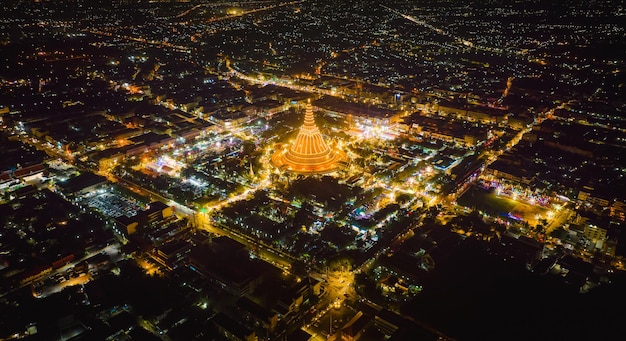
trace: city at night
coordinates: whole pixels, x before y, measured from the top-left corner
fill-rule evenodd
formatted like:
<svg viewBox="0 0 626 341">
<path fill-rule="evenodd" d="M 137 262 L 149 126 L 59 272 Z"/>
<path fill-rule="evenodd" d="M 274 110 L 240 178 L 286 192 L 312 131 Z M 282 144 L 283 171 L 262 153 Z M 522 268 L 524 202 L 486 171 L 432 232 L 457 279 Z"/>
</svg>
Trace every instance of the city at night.
<svg viewBox="0 0 626 341">
<path fill-rule="evenodd" d="M 626 4 L 620 1 L 473 0 L 247 1 L 149 0 L 5 0 L 0 7 L 0 340 L 94 340 L 391 341 L 626 340 Z"/>
</svg>

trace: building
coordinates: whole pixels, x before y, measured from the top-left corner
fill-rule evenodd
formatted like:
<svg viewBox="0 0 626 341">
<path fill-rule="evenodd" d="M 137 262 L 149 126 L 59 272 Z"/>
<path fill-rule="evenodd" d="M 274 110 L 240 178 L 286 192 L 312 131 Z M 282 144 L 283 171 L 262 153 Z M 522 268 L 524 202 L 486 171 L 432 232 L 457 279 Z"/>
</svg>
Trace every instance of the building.
<svg viewBox="0 0 626 341">
<path fill-rule="evenodd" d="M 166 268 L 170 270 L 174 269 L 187 259 L 187 256 L 190 252 L 192 247 L 191 244 L 184 240 L 175 240 L 171 242 L 154 249 L 154 253 L 152 254 L 152 258 L 157 262 Z"/>
<path fill-rule="evenodd" d="M 206 278 L 208 282 L 237 296 L 242 297 L 253 293 L 256 289 L 264 280 L 264 273 L 272 266 L 257 259 L 250 259 L 248 252 L 244 245 L 231 239 L 224 237 L 220 237 L 214 239 L 210 245 L 199 245 L 192 249 L 189 258 L 190 268 Z"/>
<path fill-rule="evenodd" d="M 374 324 L 377 329 L 386 336 L 390 337 L 398 331 L 402 327 L 406 326 L 409 323 L 399 315 L 392 312 L 388 310 L 382 310 L 378 312 L 374 318 Z"/>
<path fill-rule="evenodd" d="M 52 272 L 53 268 L 50 264 L 47 266 L 42 266 L 34 268 L 22 274 L 20 277 L 19 285 L 22 287 L 42 280 L 48 276 Z"/>
<path fill-rule="evenodd" d="M 504 158 L 495 161 L 488 166 L 485 170 L 485 175 L 501 179 L 520 184 L 529 185 L 534 182 L 536 178 L 535 174 L 531 173 L 528 167 L 519 160 L 511 160 Z"/>
<path fill-rule="evenodd" d="M 341 340 L 348 341 L 358 340 L 369 325 L 372 324 L 373 319 L 372 316 L 367 315 L 360 311 L 341 328 Z"/>
<path fill-rule="evenodd" d="M 598 248 L 602 248 L 603 244 L 607 237 L 607 229 L 595 226 L 596 225 L 587 225 L 584 229 L 583 235 L 590 241 L 594 244 L 594 246 Z"/>
<path fill-rule="evenodd" d="M 359 103 L 354 103 L 333 97 L 328 96 L 317 100 L 314 103 L 315 106 L 332 114 L 346 119 L 350 125 L 354 125 L 366 127 L 376 127 L 385 130 L 393 127 L 401 121 L 401 111 L 373 105 L 367 105 Z"/>
<path fill-rule="evenodd" d="M 251 118 L 243 112 L 239 111 L 230 112 L 226 111 L 221 111 L 210 115 L 208 119 L 211 122 L 221 127 L 228 128 L 234 128 L 242 126 L 244 123 L 248 122 Z"/>
<path fill-rule="evenodd" d="M 267 308 L 258 304 L 246 297 L 241 297 L 236 304 L 236 308 L 240 315 L 247 325 L 252 325 L 265 331 L 265 334 L 270 334 L 274 332 L 278 323 L 278 314 Z"/>
<path fill-rule="evenodd" d="M 258 115 L 261 116 L 271 116 L 279 112 L 286 110 L 285 104 L 279 101 L 270 99 L 266 99 L 264 100 L 255 102 L 252 104 L 242 109 L 244 113 L 250 116 Z"/>
<path fill-rule="evenodd" d="M 57 184 L 63 191 L 68 197 L 74 197 L 92 192 L 103 186 L 107 184 L 107 178 L 93 173 L 87 172 L 79 175 L 75 177 L 69 179 L 64 182 L 60 182 Z"/>
<path fill-rule="evenodd" d="M 220 334 L 228 340 L 235 341 L 255 341 L 259 339 L 254 332 L 247 328 L 243 326 L 223 313 L 218 313 L 220 314 L 215 315 L 211 320 L 218 330 Z"/>
<path fill-rule="evenodd" d="M 130 217 L 123 215 L 115 218 L 115 222 L 119 229 L 128 235 L 131 235 L 151 224 L 155 223 L 174 216 L 174 208 L 161 202 L 151 202 L 145 211 L 138 212 L 137 215 Z"/>
<path fill-rule="evenodd" d="M 291 146 L 281 148 L 274 153 L 271 159 L 272 164 L 280 169 L 297 173 L 306 174 L 315 174 L 332 172 L 340 167 L 342 163 L 347 162 L 347 155 L 337 148 L 331 148 L 325 141 L 318 128 L 315 124 L 311 103 L 307 103 L 304 122 L 294 142 Z"/>
<path fill-rule="evenodd" d="M 273 311 L 277 313 L 280 318 L 286 321 L 291 321 L 300 310 L 300 308 L 305 299 L 309 294 L 309 285 L 305 280 L 292 287 L 281 288 L 280 296 L 273 309 Z"/>
</svg>

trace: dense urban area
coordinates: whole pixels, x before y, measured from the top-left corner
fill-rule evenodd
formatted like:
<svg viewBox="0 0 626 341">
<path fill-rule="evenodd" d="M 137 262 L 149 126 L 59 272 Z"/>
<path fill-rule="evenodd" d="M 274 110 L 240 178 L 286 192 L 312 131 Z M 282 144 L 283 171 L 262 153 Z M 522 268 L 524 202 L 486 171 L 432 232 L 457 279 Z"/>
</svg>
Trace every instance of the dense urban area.
<svg viewBox="0 0 626 341">
<path fill-rule="evenodd" d="M 624 334 L 626 227 L 626 4 L 618 1 L 400 1 L 262 0 L 254 1 L 6 0 L 0 8 L 0 340 L 440 340 L 613 340 Z"/>
</svg>

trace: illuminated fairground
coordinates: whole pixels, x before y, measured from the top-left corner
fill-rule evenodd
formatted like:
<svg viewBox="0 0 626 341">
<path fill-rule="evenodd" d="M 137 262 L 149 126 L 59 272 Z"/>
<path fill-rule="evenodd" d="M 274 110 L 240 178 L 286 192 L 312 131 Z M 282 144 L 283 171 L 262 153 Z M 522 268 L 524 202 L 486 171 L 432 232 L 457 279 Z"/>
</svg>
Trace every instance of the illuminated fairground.
<svg viewBox="0 0 626 341">
<path fill-rule="evenodd" d="M 271 159 L 272 164 L 281 170 L 289 171 L 304 174 L 318 174 L 331 172 L 339 168 L 342 163 L 347 161 L 347 156 L 344 152 L 337 148 L 332 148 L 324 141 L 323 137 L 315 123 L 311 104 L 309 102 L 306 107 L 304 121 L 293 144 L 282 147 L 274 153 Z"/>
</svg>

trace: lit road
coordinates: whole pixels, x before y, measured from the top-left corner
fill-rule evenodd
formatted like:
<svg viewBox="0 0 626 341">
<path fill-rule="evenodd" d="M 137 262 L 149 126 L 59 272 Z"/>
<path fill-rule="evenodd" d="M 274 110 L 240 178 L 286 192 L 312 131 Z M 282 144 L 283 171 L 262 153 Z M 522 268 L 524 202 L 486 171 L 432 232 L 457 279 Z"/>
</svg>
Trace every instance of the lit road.
<svg viewBox="0 0 626 341">
<path fill-rule="evenodd" d="M 238 12 L 227 16 L 209 19 L 207 22 L 212 22 L 224 20 L 243 16 L 270 10 L 281 7 L 302 3 L 306 0 L 298 0 L 300 1 L 295 1 L 268 6 L 250 10 Z"/>
<path fill-rule="evenodd" d="M 251 77 L 237 70 L 231 66 L 230 60 L 226 57 L 225 64 L 231 74 L 231 75 L 246 81 L 252 84 L 261 84 L 263 85 L 270 84 L 298 91 L 321 94 L 334 97 L 345 98 L 342 94 L 335 90 L 322 89 L 317 87 L 308 85 L 304 86 L 299 85 L 292 82 L 279 79 L 275 80 L 263 80 L 255 77 Z"/>
<path fill-rule="evenodd" d="M 247 15 L 261 12 L 270 10 L 281 7 L 302 3 L 306 0 L 302 0 L 298 1 L 295 1 L 273 5 L 245 11 L 238 12 L 225 16 L 207 19 L 203 21 L 206 23 L 211 23 L 241 17 Z M 199 33 L 194 36 L 192 40 L 195 40 L 202 36 L 205 33 Z"/>
<path fill-rule="evenodd" d="M 203 6 L 205 6 L 208 4 L 199 4 L 197 5 L 196 5 L 183 12 L 182 12 L 175 16 L 175 18 L 179 18 L 183 17 L 187 15 L 193 11 Z"/>
<path fill-rule="evenodd" d="M 424 21 L 408 15 L 381 4 L 381 8 L 382 7 L 395 14 L 418 25 L 422 26 L 438 34 L 452 38 L 459 44 L 468 47 L 474 48 L 480 50 L 491 52 L 495 52 L 500 53 L 505 51 L 500 48 L 479 45 L 474 43 L 471 41 L 459 36 L 453 34 L 440 28 L 434 26 Z M 522 55 L 522 54 L 526 54 L 527 51 L 523 50 L 518 50 L 506 49 L 506 52 L 510 52 Z"/>
</svg>

